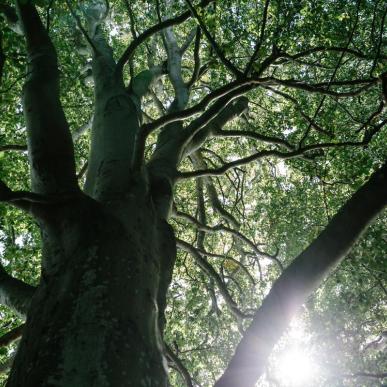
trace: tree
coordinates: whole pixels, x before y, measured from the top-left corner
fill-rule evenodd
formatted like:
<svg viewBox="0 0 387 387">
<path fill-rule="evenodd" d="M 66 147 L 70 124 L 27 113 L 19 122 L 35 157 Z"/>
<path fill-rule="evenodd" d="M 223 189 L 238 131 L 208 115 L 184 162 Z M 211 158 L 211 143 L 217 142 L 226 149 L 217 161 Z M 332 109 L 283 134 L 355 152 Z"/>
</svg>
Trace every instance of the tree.
<svg viewBox="0 0 387 387">
<path fill-rule="evenodd" d="M 29 252 L 30 258 L 4 261 L 1 270 L 1 302 L 27 321 L 26 325 L 4 339 L 5 343 L 24 331 L 6 386 L 167 386 L 166 360 L 178 371 L 189 386 L 197 383 L 179 357 L 180 338 L 176 336 L 179 316 L 186 325 L 206 310 L 209 323 L 222 327 L 231 347 L 219 357 L 228 364 L 214 386 L 253 386 L 264 372 L 270 353 L 297 311 L 335 266 L 342 261 L 362 233 L 383 209 L 387 203 L 386 125 L 387 76 L 382 67 L 386 59 L 382 44 L 386 10 L 377 1 L 335 2 L 273 1 L 172 1 L 158 2 L 105 1 L 67 2 L 17 0 L 15 10 L 11 4 L 0 5 L 10 28 L 3 28 L 1 57 L 3 146 L 1 200 L 5 202 L 3 227 L 5 256 Z M 297 211 L 288 221 L 304 223 L 304 234 L 293 246 L 288 240 L 292 230 L 283 231 L 284 212 L 292 209 L 295 198 Z M 19 263 L 28 261 L 31 273 L 17 278 L 9 273 L 21 271 Z M 21 224 L 24 241 L 18 250 L 13 232 Z M 181 296 L 193 310 L 182 316 Z M 232 357 L 229 350 L 243 336 Z M 28 161 L 23 157 L 27 139 Z M 325 192 L 328 185 L 333 185 L 332 194 Z M 40 233 L 41 253 L 36 242 Z M 274 175 L 282 167 L 282 178 Z M 25 175 L 30 170 L 30 187 Z M 316 214 L 305 213 L 314 207 Z M 237 332 L 226 332 L 228 326 Z"/>
</svg>

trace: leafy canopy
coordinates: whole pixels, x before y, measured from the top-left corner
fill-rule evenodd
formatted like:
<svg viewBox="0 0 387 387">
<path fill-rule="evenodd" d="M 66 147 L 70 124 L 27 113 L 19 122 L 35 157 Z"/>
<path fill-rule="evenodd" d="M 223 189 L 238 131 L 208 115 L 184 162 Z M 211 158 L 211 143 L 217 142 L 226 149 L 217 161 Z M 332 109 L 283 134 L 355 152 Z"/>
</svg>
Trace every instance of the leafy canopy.
<svg viewBox="0 0 387 387">
<path fill-rule="evenodd" d="M 246 93 L 249 106 L 221 130 L 228 131 L 209 138 L 200 148 L 200 160 L 186 157 L 179 167 L 182 177 L 175 189 L 174 200 L 178 216 L 171 221 L 179 239 L 191 246 L 215 271 L 241 314 L 247 315 L 257 308 L 282 269 L 316 237 L 337 210 L 387 156 L 386 118 L 379 79 L 386 68 L 386 54 L 383 42 L 386 8 L 383 2 L 370 0 L 354 1 L 248 0 L 222 0 L 203 9 L 194 4 L 199 14 L 172 28 L 178 46 L 186 46 L 181 69 L 184 82 L 193 81 L 187 107 L 194 106 L 207 95 L 235 79 L 232 68 L 245 69 L 272 80 Z M 323 284 L 308 301 L 299 317 L 306 333 L 295 342 L 288 336 L 278 346 L 260 386 L 286 385 L 277 366 L 284 345 L 303 345 L 318 365 L 318 372 L 304 385 L 369 386 L 382 385 L 382 378 L 371 378 L 357 373 L 379 374 L 386 371 L 386 355 L 374 346 L 367 347 L 387 326 L 386 301 L 386 219 L 385 214 L 369 229 L 344 262 Z M 190 372 L 194 383 L 204 386 L 212 385 L 226 365 L 250 319 L 237 318 L 214 278 L 188 252 L 190 248 L 179 251 L 168 298 L 166 341 Z M 78 24 L 64 2 L 35 0 L 59 55 L 61 78 L 61 99 L 73 133 L 93 119 L 93 86 L 89 76 L 90 51 Z M 0 176 L 13 190 L 29 190 L 28 159 L 25 149 L 26 133 L 21 104 L 26 57 L 23 38 L 15 33 L 5 19 L 1 23 L 2 47 L 5 57 L 0 93 Z M 154 34 L 137 48 L 125 71 L 126 81 L 136 95 L 143 95 L 142 107 L 144 123 L 149 123 L 166 114 L 176 96 L 173 81 L 167 74 L 153 80 L 152 68 L 166 65 L 167 57 L 162 35 Z M 9 273 L 33 285 L 39 283 L 40 239 L 37 227 L 24 213 L 7 206 L 1 206 L 0 233 L 1 262 Z M 188 3 L 183 1 L 112 1 L 102 29 L 118 59 L 133 39 L 163 18 L 179 15 Z M 76 159 L 79 172 L 83 170 L 89 153 L 89 132 L 85 131 L 75 142 Z M 2 306 L 0 333 L 5 333 L 21 321 L 9 310 Z M 82 23 L 86 23 L 84 10 L 88 2 L 73 2 L 72 6 Z M 213 170 L 226 169 L 212 177 L 201 178 L 189 173 L 195 170 Z M 151 158 L 159 130 L 148 137 L 145 154 Z M 222 225 L 221 229 L 202 232 L 187 214 L 210 227 Z M 175 386 L 184 385 L 182 377 L 172 366 L 171 383 Z M 3 346 L 0 350 L 1 361 L 5 362 L 11 350 Z M 303 148 L 310 149 L 290 158 L 281 155 Z M 247 163 L 239 161 L 254 154 L 259 155 Z M 202 30 L 201 39 L 196 31 L 200 26 Z M 210 38 L 204 33 L 203 24 Z"/>
</svg>

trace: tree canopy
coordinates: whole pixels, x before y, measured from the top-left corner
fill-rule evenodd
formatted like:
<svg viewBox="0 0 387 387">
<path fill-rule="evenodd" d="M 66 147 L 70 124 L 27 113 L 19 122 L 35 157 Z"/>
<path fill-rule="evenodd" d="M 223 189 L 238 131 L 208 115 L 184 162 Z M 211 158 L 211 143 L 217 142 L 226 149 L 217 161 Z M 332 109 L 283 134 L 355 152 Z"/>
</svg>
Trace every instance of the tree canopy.
<svg viewBox="0 0 387 387">
<path fill-rule="evenodd" d="M 60 80 L 60 99 L 72 134 L 78 182 L 82 186 L 97 171 L 90 154 L 92 124 L 98 90 L 91 58 L 97 51 L 111 50 L 139 118 L 140 133 L 133 164 L 145 162 L 151 174 L 156 165 L 171 185 L 156 180 L 160 211 L 174 228 L 178 252 L 168 293 L 164 339 L 172 386 L 213 386 L 225 370 L 252 318 L 279 277 L 326 227 L 338 211 L 387 159 L 387 76 L 385 34 L 387 5 L 377 0 L 315 0 L 235 0 L 77 1 L 35 0 L 39 15 L 58 53 Z M 274 350 L 257 386 L 384 386 L 387 380 L 386 334 L 387 260 L 386 212 L 381 212 L 340 264 L 309 297 Z M 12 1 L 4 1 L 0 6 L 2 17 L 0 30 L 0 179 L 22 198 L 31 191 L 26 126 L 21 99 L 28 58 L 19 18 Z M 35 287 L 39 284 L 41 265 L 41 237 L 38 223 L 27 213 L 6 203 L 0 207 L 0 244 L 1 270 Z M 286 354 L 300 353 L 312 361 L 312 374 L 297 380 L 290 371 L 286 375 Z M 0 308 L 0 334 L 7 335 L 22 324 L 25 317 L 6 306 Z M 15 347 L 5 338 L 0 354 L 4 382 Z M 184 146 L 178 149 L 165 134 L 178 138 L 184 130 Z M 173 190 L 171 207 L 163 201 L 169 189 Z M 111 104 L 110 110 L 119 109 L 120 99 Z"/>
</svg>

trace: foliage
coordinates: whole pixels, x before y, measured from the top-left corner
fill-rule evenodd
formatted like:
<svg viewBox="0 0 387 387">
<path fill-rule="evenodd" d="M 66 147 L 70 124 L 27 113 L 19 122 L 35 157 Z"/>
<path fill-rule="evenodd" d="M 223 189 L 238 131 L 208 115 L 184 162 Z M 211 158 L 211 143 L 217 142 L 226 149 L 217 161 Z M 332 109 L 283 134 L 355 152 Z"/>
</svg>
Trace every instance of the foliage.
<svg viewBox="0 0 387 387">
<path fill-rule="evenodd" d="M 256 309 L 281 271 L 277 259 L 286 267 L 319 233 L 344 202 L 387 157 L 386 117 L 378 78 L 386 69 L 386 53 L 382 43 L 386 11 L 384 3 L 375 0 L 353 1 L 332 0 L 328 1 L 278 0 L 266 1 L 225 0 L 210 4 L 205 10 L 197 6 L 199 16 L 225 57 L 238 69 L 244 69 L 256 47 L 257 56 L 250 69 L 261 77 L 274 79 L 245 94 L 249 100 L 248 109 L 222 129 L 244 131 L 261 136 L 261 140 L 245 135 L 230 137 L 215 135 L 200 147 L 205 167 L 212 169 L 264 150 L 288 152 L 316 144 L 327 144 L 293 158 L 263 157 L 231 169 L 220 176 L 180 180 L 175 189 L 174 200 L 177 210 L 200 219 L 200 197 L 204 195 L 197 181 L 204 182 L 205 219 L 199 221 L 210 226 L 222 224 L 243 234 L 251 243 L 242 242 L 228 231 L 202 233 L 182 216 L 171 220 L 177 237 L 196 247 L 219 275 L 238 307 L 246 314 Z M 386 217 L 383 213 L 352 251 L 343 264 L 328 278 L 308 301 L 301 316 L 309 336 L 306 346 L 319 357 L 320 371 L 314 385 L 345 386 L 382 386 L 382 380 L 355 375 L 359 372 L 374 373 L 386 372 L 386 355 L 373 348 L 363 349 L 387 328 L 386 299 Z M 203 386 L 212 385 L 226 365 L 250 319 L 237 319 L 227 306 L 214 280 L 201 270 L 191 255 L 179 250 L 168 300 L 166 341 L 188 369 L 194 382 Z M 1 26 L 3 51 L 6 58 L 0 90 L 0 166 L 0 177 L 15 191 L 29 189 L 28 152 L 8 150 L 7 145 L 25 145 L 26 133 L 21 104 L 21 96 L 26 57 L 23 37 L 13 32 L 3 19 Z M 87 79 L 90 56 L 82 56 L 79 49 L 87 44 L 77 23 L 63 1 L 38 1 L 37 5 L 59 55 L 61 79 L 61 98 L 72 132 L 89 122 L 93 113 L 93 88 Z M 38 284 L 40 255 L 38 227 L 25 214 L 9 206 L 1 206 L 0 233 L 1 262 L 9 273 L 33 285 Z M 160 33 L 138 46 L 125 74 L 128 83 L 132 74 L 140 76 L 130 84 L 135 93 L 144 96 L 142 105 L 144 122 L 150 124 L 167 111 L 174 98 L 174 86 L 169 77 L 164 75 L 151 82 L 149 69 L 168 60 Z M 110 1 L 109 15 L 102 28 L 118 59 L 131 41 L 148 28 L 159 22 L 154 1 Z M 216 53 L 216 46 L 202 35 L 199 45 L 201 71 L 190 92 L 188 107 L 193 106 L 207 95 L 235 78 Z M 182 75 L 185 82 L 190 80 L 195 64 L 195 36 L 182 57 Z M 89 132 L 85 132 L 75 143 L 77 170 L 81 171 L 87 160 L 89 149 Z M 172 27 L 180 47 L 200 22 L 190 17 L 186 22 Z M 186 1 L 161 1 L 161 18 L 180 14 Z M 8 309 L 2 306 L 0 334 L 18 325 L 21 321 Z M 259 386 L 276 385 L 274 354 L 265 377 L 260 382 Z M 178 169 L 183 173 L 199 169 L 192 159 L 186 158 Z M 215 208 L 208 191 L 208 185 L 213 185 L 224 214 Z M 151 156 L 159 132 L 155 131 L 148 137 L 146 155 Z M 85 25 L 84 2 L 73 2 L 72 7 Z M 181 376 L 172 366 L 170 378 L 173 386 L 185 385 Z M 271 55 L 278 55 L 267 68 L 264 59 Z M 0 355 L 4 362 L 10 352 L 2 347 Z M 300 85 L 313 85 L 308 91 Z M 252 250 L 256 245 L 262 254 Z"/>
</svg>

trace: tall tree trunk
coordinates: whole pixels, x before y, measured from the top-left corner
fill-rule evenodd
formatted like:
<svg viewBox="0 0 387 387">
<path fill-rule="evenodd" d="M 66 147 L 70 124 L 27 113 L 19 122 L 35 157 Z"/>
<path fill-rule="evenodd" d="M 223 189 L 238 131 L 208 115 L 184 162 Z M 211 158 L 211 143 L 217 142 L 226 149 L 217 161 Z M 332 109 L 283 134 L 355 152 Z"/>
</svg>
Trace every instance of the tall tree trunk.
<svg viewBox="0 0 387 387">
<path fill-rule="evenodd" d="M 133 197 L 103 205 L 81 194 L 78 199 L 55 210 L 55 221 L 51 221 L 44 229 L 44 254 L 51 254 L 49 267 L 44 269 L 41 282 L 32 300 L 22 341 L 7 386 L 41 386 L 167 386 L 167 379 L 159 320 L 164 311 L 166 289 L 170 281 L 175 255 L 175 246 L 173 233 L 167 223 L 157 218 L 150 200 Z"/>
</svg>

